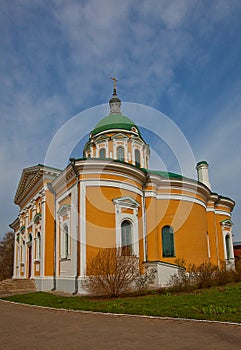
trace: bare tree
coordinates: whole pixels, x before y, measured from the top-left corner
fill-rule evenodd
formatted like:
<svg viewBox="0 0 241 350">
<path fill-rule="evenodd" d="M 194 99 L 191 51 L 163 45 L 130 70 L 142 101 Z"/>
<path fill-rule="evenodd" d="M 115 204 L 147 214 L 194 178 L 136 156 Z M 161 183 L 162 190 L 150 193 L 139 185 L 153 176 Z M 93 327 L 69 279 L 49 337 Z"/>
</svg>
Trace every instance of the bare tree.
<svg viewBox="0 0 241 350">
<path fill-rule="evenodd" d="M 139 261 L 137 257 L 129 254 L 122 249 L 114 248 L 105 248 L 99 250 L 96 256 L 89 260 L 88 265 L 87 276 L 84 282 L 84 287 L 90 294 L 95 295 L 106 295 L 110 297 L 118 296 L 122 294 L 131 290 L 134 286 L 134 282 L 137 276 L 139 276 Z"/>
<path fill-rule="evenodd" d="M 4 236 L 0 242 L 0 280 L 6 279 L 7 278 L 11 278 L 13 273 L 13 267 L 14 247 L 14 233 L 12 232 L 7 232 Z"/>
</svg>

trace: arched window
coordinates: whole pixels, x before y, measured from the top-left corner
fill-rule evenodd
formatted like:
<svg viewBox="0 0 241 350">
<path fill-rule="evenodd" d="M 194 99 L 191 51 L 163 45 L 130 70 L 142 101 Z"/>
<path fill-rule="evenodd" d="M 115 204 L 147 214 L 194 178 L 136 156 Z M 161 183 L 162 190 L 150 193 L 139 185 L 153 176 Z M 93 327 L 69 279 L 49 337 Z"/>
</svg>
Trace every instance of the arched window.
<svg viewBox="0 0 241 350">
<path fill-rule="evenodd" d="M 117 159 L 121 161 L 124 161 L 124 148 L 122 146 L 118 146 L 117 149 Z"/>
<path fill-rule="evenodd" d="M 164 226 L 162 229 L 162 251 L 163 257 L 173 257 L 175 256 L 174 243 L 174 233 L 172 227 L 168 226 Z"/>
<path fill-rule="evenodd" d="M 36 258 L 38 261 L 41 257 L 41 235 L 39 231 L 37 234 L 37 241 L 36 254 Z"/>
<path fill-rule="evenodd" d="M 132 224 L 130 221 L 126 220 L 124 220 L 121 225 L 121 240 L 122 254 L 125 255 L 132 255 L 133 251 L 132 250 Z"/>
<path fill-rule="evenodd" d="M 102 158 L 106 158 L 106 152 L 105 148 L 101 148 L 99 152 L 99 157 Z"/>
<path fill-rule="evenodd" d="M 26 243 L 24 239 L 22 243 L 23 244 L 22 247 L 22 262 L 25 262 L 26 254 Z"/>
<path fill-rule="evenodd" d="M 135 165 L 138 167 L 140 167 L 140 151 L 137 149 L 135 149 Z"/>
<path fill-rule="evenodd" d="M 226 252 L 227 259 L 228 261 L 231 257 L 230 244 L 230 238 L 228 234 L 225 236 L 225 240 Z"/>
<path fill-rule="evenodd" d="M 65 224 L 63 229 L 64 233 L 64 257 L 67 258 L 69 254 L 69 239 L 68 226 L 66 225 Z"/>
</svg>

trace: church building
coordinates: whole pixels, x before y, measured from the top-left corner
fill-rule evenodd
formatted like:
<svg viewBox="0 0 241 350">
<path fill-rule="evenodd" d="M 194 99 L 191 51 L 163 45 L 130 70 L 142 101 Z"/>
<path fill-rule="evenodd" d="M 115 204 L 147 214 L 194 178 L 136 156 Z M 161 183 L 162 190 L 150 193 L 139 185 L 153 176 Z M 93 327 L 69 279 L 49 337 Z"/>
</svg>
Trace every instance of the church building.
<svg viewBox="0 0 241 350">
<path fill-rule="evenodd" d="M 197 179 L 191 179 L 175 173 L 149 169 L 150 150 L 137 125 L 121 112 L 121 102 L 117 95 L 115 81 L 113 95 L 109 102 L 110 110 L 109 114 L 98 122 L 89 135 L 89 139 L 84 148 L 82 158 L 71 158 L 69 164 L 62 170 L 39 164 L 23 170 L 16 192 L 14 203 L 19 206 L 19 216 L 10 226 L 15 232 L 14 270 L 13 278 L 33 279 L 38 289 L 45 291 L 54 289 L 71 293 L 84 293 L 82 282 L 88 274 L 88 262 L 102 248 L 110 247 L 127 248 L 131 255 L 137 256 L 143 269 L 152 266 L 156 269 L 155 287 L 167 285 L 171 275 L 178 271 L 177 258 L 185 259 L 186 263 L 199 265 L 204 262 L 210 262 L 219 266 L 225 261 L 229 268 L 234 268 L 234 260 L 231 213 L 235 204 L 233 200 L 212 192 L 209 181 L 207 161 L 202 161 L 197 164 Z"/>
</svg>

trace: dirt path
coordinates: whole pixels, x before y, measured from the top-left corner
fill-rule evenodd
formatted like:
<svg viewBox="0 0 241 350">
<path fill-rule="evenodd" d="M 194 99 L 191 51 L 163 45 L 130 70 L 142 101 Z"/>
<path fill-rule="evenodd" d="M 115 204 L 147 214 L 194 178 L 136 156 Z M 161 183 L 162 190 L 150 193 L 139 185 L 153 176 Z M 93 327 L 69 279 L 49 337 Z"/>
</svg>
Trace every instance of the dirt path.
<svg viewBox="0 0 241 350">
<path fill-rule="evenodd" d="M 241 326 L 173 320 L 163 320 L 121 316 L 111 316 L 96 314 L 89 314 L 70 312 L 58 310 L 51 310 L 12 304 L 0 301 L 0 349 L 29 349 L 33 350 L 38 349 L 93 349 L 97 350 L 106 349 L 141 349 L 145 350 L 160 349 L 220 349 L 230 350 L 241 349 Z"/>
</svg>

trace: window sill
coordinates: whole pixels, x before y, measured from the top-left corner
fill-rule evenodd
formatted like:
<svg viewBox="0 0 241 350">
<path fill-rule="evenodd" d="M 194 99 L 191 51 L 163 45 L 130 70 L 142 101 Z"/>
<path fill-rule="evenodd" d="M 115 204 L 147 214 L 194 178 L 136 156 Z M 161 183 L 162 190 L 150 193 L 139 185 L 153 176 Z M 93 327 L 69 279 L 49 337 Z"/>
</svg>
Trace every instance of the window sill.
<svg viewBox="0 0 241 350">
<path fill-rule="evenodd" d="M 61 260 L 59 261 L 70 261 L 71 259 L 71 257 L 64 257 L 59 259 Z"/>
</svg>

